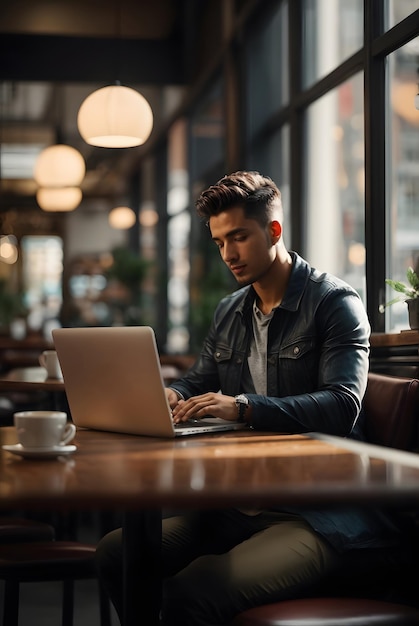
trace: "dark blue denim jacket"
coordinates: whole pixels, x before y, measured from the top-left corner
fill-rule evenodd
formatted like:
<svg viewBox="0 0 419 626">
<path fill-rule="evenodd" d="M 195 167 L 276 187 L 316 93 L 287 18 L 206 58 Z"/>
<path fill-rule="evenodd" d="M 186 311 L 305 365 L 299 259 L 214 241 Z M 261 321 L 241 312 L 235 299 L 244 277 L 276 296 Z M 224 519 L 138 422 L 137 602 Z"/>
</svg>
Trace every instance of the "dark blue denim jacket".
<svg viewBox="0 0 419 626">
<path fill-rule="evenodd" d="M 198 359 L 187 375 L 171 386 L 183 394 L 185 398 L 211 391 L 220 391 L 224 394 L 233 396 L 245 392 L 252 406 L 252 427 L 256 430 L 276 431 L 289 434 L 315 431 L 364 440 L 362 425 L 363 418 L 362 400 L 366 387 L 369 364 L 369 343 L 370 327 L 364 306 L 358 294 L 347 284 L 332 275 L 314 270 L 297 253 L 292 253 L 293 266 L 287 289 L 281 304 L 276 310 L 269 327 L 267 358 L 267 396 L 254 394 L 247 362 L 252 334 L 252 308 L 256 293 L 251 286 L 244 287 L 223 299 L 216 308 L 212 324 Z M 375 547 L 394 543 L 397 532 L 389 518 L 376 511 L 329 509 L 298 511 L 314 529 L 325 537 L 339 550 L 361 547 Z"/>
</svg>

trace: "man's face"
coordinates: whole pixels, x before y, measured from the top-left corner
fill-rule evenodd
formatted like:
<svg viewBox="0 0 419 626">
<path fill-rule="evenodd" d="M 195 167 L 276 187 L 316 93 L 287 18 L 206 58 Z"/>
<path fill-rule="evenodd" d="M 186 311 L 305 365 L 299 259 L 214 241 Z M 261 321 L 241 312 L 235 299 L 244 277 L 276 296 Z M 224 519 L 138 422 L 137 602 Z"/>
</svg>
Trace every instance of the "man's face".
<svg viewBox="0 0 419 626">
<path fill-rule="evenodd" d="M 219 249 L 222 258 L 241 286 L 247 285 L 261 280 L 271 266 L 276 254 L 276 250 L 272 240 L 270 225 L 264 228 L 254 219 L 246 219 L 242 207 L 232 207 L 216 216 L 212 216 L 209 221 L 209 225 L 212 238 Z"/>
</svg>

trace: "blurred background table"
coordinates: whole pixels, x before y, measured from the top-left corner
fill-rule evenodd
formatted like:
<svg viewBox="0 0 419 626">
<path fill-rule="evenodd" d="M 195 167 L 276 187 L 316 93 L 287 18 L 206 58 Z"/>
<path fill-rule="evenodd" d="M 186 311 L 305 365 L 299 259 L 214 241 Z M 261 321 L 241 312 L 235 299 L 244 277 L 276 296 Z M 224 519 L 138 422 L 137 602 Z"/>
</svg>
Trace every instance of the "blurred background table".
<svg viewBox="0 0 419 626">
<path fill-rule="evenodd" d="M 38 410 L 42 409 L 55 410 L 63 410 L 69 412 L 63 379 L 56 379 L 48 378 L 45 368 L 38 366 L 12 368 L 7 372 L 0 375 L 0 425 L 11 425 L 13 421 L 13 413 L 22 410 Z"/>
<path fill-rule="evenodd" d="M 52 341 L 45 339 L 41 334 L 30 334 L 21 339 L 15 339 L 7 335 L 0 335 L 0 372 L 6 372 L 15 367 L 20 367 L 37 366 L 39 363 L 39 355 L 45 350 L 54 348 Z"/>
<path fill-rule="evenodd" d="M 48 378 L 45 368 L 37 365 L 32 367 L 26 367 L 14 368 L 2 376 L 0 376 L 0 392 L 6 391 L 7 392 L 19 391 L 23 392 L 28 391 L 36 391 L 61 392 L 65 391 L 64 381 L 61 379 Z"/>
<path fill-rule="evenodd" d="M 370 342 L 372 347 L 391 346 L 403 346 L 412 345 L 417 347 L 419 352 L 419 330 L 407 330 L 396 333 L 372 333 Z"/>
<path fill-rule="evenodd" d="M 370 370 L 374 372 L 396 376 L 419 378 L 419 330 L 403 330 L 397 333 L 372 333 L 370 341 L 371 346 L 370 363 Z"/>
</svg>

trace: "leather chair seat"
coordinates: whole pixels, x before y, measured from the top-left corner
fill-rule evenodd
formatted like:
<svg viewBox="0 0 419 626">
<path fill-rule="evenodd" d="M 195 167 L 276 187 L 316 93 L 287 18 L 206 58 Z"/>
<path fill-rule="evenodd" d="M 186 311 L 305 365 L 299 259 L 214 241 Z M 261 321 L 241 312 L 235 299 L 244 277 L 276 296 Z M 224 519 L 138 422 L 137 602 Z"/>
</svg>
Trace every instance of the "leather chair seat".
<svg viewBox="0 0 419 626">
<path fill-rule="evenodd" d="M 0 545 L 0 578 L 5 578 L 10 581 L 14 579 L 23 582 L 35 581 L 62 580 L 69 578 L 79 579 L 86 578 L 92 578 L 96 576 L 94 564 L 95 546 L 78 542 L 60 541 L 38 541 L 4 545 Z"/>
<path fill-rule="evenodd" d="M 233 620 L 232 626 L 387 626 L 414 626 L 419 624 L 419 610 L 413 607 L 370 599 L 346 598 L 323 598 L 319 597 L 285 601 L 253 608 L 243 612 Z"/>
<path fill-rule="evenodd" d="M 0 517 L 0 544 L 7 543 L 16 542 L 51 541 L 55 538 L 55 530 L 53 526 L 43 522 L 23 518 L 7 517 Z"/>
</svg>

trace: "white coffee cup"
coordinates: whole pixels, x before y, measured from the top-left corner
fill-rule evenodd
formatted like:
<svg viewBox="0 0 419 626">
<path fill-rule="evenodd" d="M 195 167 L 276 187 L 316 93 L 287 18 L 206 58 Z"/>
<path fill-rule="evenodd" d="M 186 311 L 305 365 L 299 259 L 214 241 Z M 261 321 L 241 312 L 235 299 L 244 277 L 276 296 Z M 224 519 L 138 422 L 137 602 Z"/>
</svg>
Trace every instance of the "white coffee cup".
<svg viewBox="0 0 419 626">
<path fill-rule="evenodd" d="M 38 410 L 40 411 L 28 411 L 18 412 L 14 414 L 14 423 L 16 430 L 19 443 L 25 448 L 53 448 L 66 445 L 73 439 L 76 433 L 76 429 L 75 425 L 67 422 L 67 413 L 59 411 Z"/>
<path fill-rule="evenodd" d="M 63 378 L 62 372 L 57 354 L 55 350 L 45 350 L 39 357 L 39 361 L 40 365 L 46 369 L 49 378 Z"/>
</svg>

